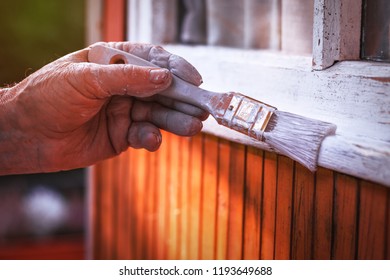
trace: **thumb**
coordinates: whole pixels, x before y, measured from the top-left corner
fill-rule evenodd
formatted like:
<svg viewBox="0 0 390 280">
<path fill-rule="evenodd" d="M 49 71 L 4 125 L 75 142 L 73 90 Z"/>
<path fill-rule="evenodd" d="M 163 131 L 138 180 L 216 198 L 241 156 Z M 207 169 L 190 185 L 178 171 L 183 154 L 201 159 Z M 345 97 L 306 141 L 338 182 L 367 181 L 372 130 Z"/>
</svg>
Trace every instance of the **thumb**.
<svg viewBox="0 0 390 280">
<path fill-rule="evenodd" d="M 93 67 L 91 70 L 93 82 L 97 87 L 95 94 L 100 98 L 108 97 L 114 95 L 125 95 L 137 97 L 147 97 L 160 92 L 168 88 L 172 81 L 172 77 L 170 71 L 164 68 L 149 67 L 145 67 L 128 64 L 112 64 L 108 65 L 88 64 Z"/>
</svg>

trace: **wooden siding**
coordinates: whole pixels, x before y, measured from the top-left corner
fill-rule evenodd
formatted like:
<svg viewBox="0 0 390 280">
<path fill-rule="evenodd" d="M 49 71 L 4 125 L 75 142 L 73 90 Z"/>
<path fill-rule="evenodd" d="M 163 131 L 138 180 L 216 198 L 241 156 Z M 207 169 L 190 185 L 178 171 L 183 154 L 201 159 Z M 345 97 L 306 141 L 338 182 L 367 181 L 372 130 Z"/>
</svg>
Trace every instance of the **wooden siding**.
<svg viewBox="0 0 390 280">
<path fill-rule="evenodd" d="M 91 235 L 93 242 L 91 258 L 99 259 L 390 259 L 390 188 L 326 169 L 320 168 L 316 173 L 312 173 L 297 163 L 283 156 L 235 143 L 206 134 L 201 134 L 192 138 L 183 138 L 164 133 L 164 140 L 160 150 L 154 153 L 131 149 L 120 156 L 96 165 L 92 173 L 94 198 L 91 205 L 94 214 Z"/>
<path fill-rule="evenodd" d="M 164 141 L 159 151 L 155 153 L 131 149 L 120 156 L 100 163 L 93 167 L 90 174 L 90 200 L 89 257 L 96 259 L 390 259 L 390 188 L 321 167 L 316 173 L 311 173 L 299 164 L 283 156 L 206 134 L 201 134 L 192 138 L 182 138 L 163 133 Z M 124 12 L 125 1 L 104 1 L 108 6 L 105 16 L 105 40 L 122 40 L 124 36 L 123 13 L 117 17 L 109 11 Z M 264 92 L 287 92 L 266 88 Z M 230 78 L 226 77 L 219 80 L 225 83 Z M 255 90 L 251 84 L 247 91 Z M 208 49 L 208 59 L 216 53 L 210 54 Z M 388 80 L 382 86 L 388 86 Z M 220 68 L 219 73 L 226 73 Z M 264 85 L 271 83 L 258 83 Z"/>
</svg>

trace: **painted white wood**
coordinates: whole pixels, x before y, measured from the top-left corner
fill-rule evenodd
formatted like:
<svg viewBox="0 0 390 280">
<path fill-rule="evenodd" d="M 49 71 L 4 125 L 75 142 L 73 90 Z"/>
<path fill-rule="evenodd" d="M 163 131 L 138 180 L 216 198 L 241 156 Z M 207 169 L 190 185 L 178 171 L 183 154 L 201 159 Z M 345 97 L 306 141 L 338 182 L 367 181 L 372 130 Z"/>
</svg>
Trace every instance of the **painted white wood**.
<svg viewBox="0 0 390 280">
<path fill-rule="evenodd" d="M 314 0 L 314 16 L 313 39 L 313 69 L 318 70 L 326 69 L 332 65 L 337 61 L 351 59 L 359 59 L 360 51 L 361 17 L 361 8 L 362 4 L 361 0 Z"/>
<path fill-rule="evenodd" d="M 286 111 L 313 118 L 331 122 L 338 126 L 335 136 L 329 137 L 324 141 L 320 151 L 318 165 L 390 186 L 390 65 L 382 63 L 350 61 L 339 62 L 332 67 L 322 71 L 311 71 L 311 57 L 291 56 L 284 56 L 277 52 L 273 53 L 262 51 L 246 51 L 235 49 L 216 47 L 188 47 L 167 45 L 169 51 L 185 57 L 199 70 L 203 77 L 204 83 L 202 87 L 219 92 L 228 91 L 237 91 L 277 107 L 279 110 Z M 234 141 L 266 149 L 267 145 L 255 141 L 246 136 L 218 125 L 211 117 L 205 124 L 204 131 Z"/>
</svg>

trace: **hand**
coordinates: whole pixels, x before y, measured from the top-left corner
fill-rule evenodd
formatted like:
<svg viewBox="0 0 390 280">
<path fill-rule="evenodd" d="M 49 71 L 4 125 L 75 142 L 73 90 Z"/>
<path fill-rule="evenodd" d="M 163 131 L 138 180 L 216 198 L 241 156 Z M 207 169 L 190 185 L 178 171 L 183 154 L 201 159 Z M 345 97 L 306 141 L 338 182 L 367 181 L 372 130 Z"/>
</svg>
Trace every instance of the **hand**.
<svg viewBox="0 0 390 280">
<path fill-rule="evenodd" d="M 88 48 L 67 55 L 43 67 L 12 88 L 3 89 L 0 98 L 0 174 L 9 174 L 58 171 L 88 166 L 102 160 L 119 154 L 129 147 L 142 148 L 152 151 L 158 150 L 162 140 L 160 128 L 182 136 L 191 136 L 199 132 L 202 127 L 201 121 L 207 118 L 208 114 L 199 108 L 157 95 L 169 86 L 172 79 L 171 72 L 185 80 L 198 86 L 201 82 L 201 77 L 194 67 L 183 59 L 167 52 L 160 47 L 150 45 L 121 42 L 119 43 L 101 43 L 136 55 L 149 60 L 162 68 L 143 67 L 119 64 L 111 65 L 100 65 L 87 62 Z"/>
</svg>

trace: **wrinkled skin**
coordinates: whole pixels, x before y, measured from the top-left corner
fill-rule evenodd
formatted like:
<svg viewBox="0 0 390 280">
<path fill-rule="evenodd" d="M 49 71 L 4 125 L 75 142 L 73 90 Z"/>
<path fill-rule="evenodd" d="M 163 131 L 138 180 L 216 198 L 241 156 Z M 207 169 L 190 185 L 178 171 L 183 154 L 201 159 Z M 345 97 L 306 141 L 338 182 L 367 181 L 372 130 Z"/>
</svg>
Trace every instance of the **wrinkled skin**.
<svg viewBox="0 0 390 280">
<path fill-rule="evenodd" d="M 172 80 L 172 73 L 197 86 L 201 84 L 201 77 L 194 67 L 183 59 L 167 52 L 159 47 L 143 44 L 133 44 L 126 42 L 102 43 L 134 54 L 150 61 L 163 68 L 142 67 L 131 65 L 100 65 L 87 62 L 88 48 L 67 55 L 45 66 L 11 88 L 1 89 L 0 98 L 0 174 L 48 172 L 84 167 L 119 154 L 129 147 L 142 148 L 152 151 L 158 150 L 162 140 L 160 129 L 184 136 L 193 136 L 201 130 L 203 120 L 207 118 L 207 113 L 191 105 L 169 99 L 157 94 L 169 86 Z"/>
</svg>

